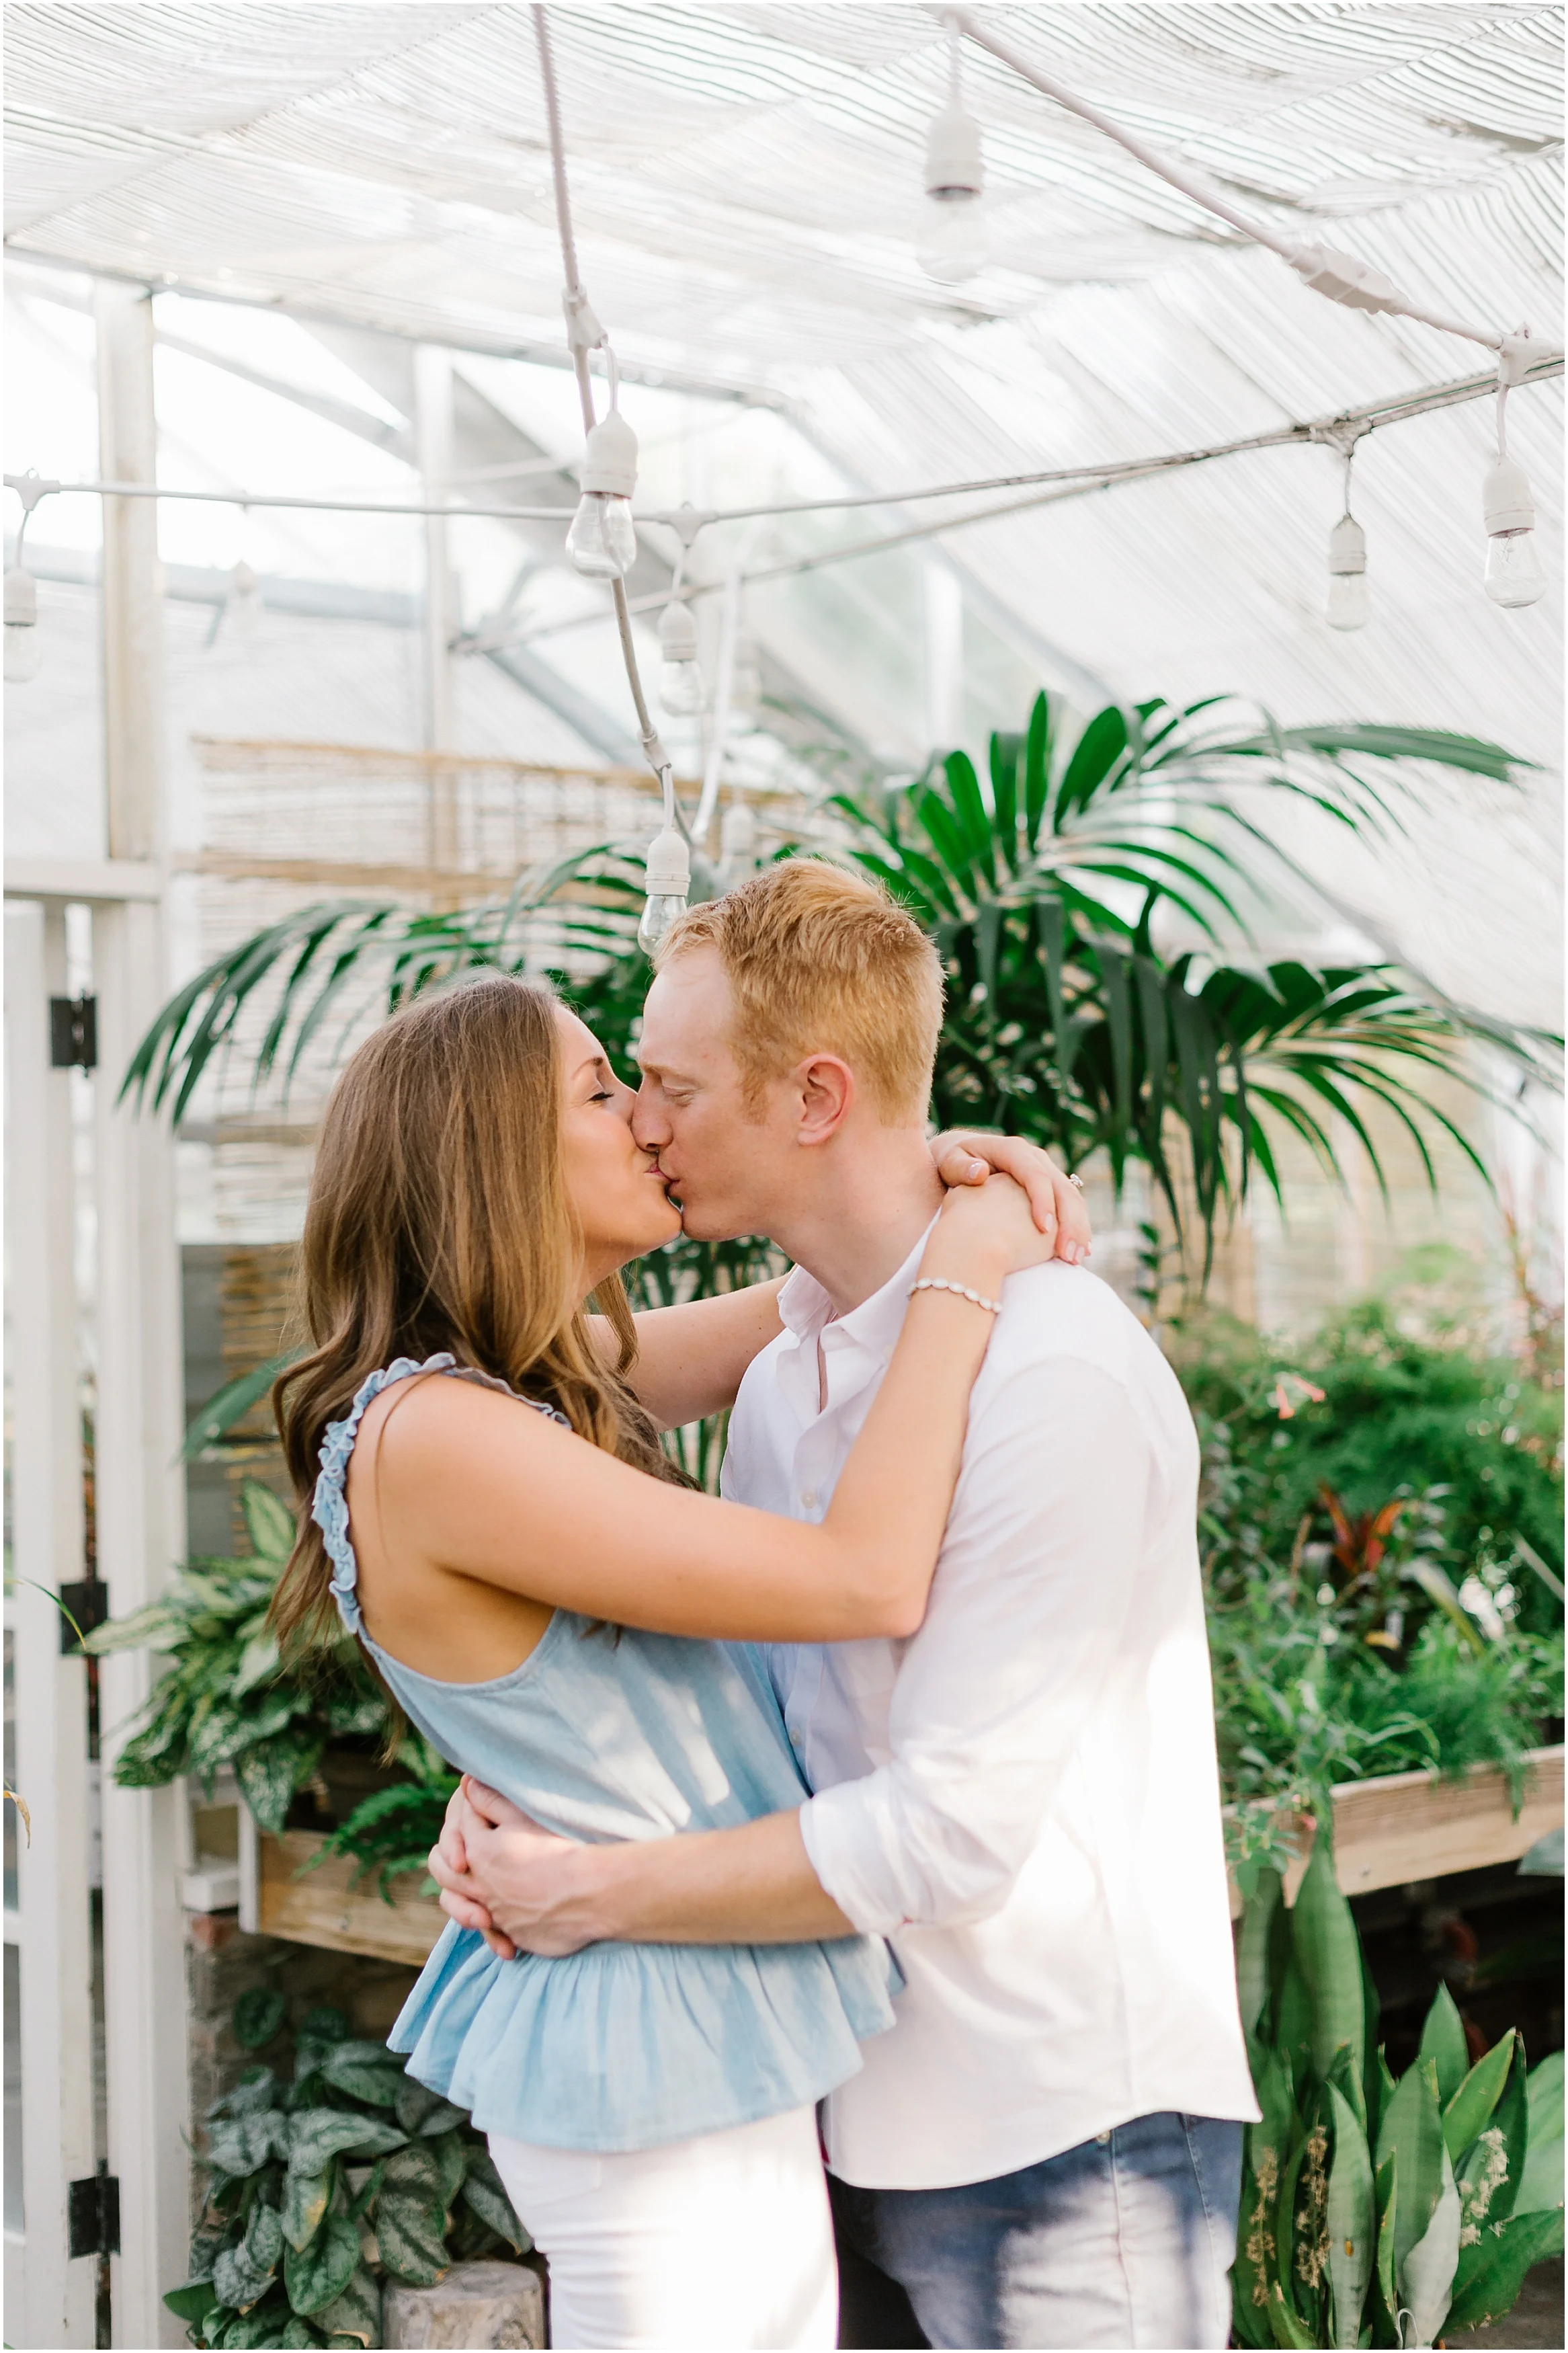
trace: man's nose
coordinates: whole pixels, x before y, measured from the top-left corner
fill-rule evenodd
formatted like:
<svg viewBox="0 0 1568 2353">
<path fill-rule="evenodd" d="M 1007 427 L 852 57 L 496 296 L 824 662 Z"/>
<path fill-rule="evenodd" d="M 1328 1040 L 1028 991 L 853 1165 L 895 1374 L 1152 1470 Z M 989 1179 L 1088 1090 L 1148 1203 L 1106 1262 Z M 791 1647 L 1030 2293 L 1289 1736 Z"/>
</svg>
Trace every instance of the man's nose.
<svg viewBox="0 0 1568 2353">
<path fill-rule="evenodd" d="M 672 1131 L 657 1090 L 645 1078 L 634 1101 L 631 1124 L 633 1137 L 641 1147 L 657 1153 L 670 1139 Z"/>
</svg>

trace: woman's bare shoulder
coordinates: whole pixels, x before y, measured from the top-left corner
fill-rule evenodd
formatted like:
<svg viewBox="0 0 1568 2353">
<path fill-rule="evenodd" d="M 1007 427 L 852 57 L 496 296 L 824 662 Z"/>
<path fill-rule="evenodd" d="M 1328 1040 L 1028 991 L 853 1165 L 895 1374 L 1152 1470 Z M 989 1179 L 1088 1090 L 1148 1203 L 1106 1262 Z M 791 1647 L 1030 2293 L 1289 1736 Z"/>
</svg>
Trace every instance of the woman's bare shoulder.
<svg viewBox="0 0 1568 2353">
<path fill-rule="evenodd" d="M 437 1373 L 413 1377 L 380 1393 L 365 1410 L 354 1454 L 376 1461 L 384 1475 L 424 1479 L 437 1469 L 448 1478 L 467 1456 L 491 1454 L 499 1447 L 512 1454 L 574 1436 L 552 1414 L 534 1409 L 527 1400 L 498 1385 Z"/>
</svg>

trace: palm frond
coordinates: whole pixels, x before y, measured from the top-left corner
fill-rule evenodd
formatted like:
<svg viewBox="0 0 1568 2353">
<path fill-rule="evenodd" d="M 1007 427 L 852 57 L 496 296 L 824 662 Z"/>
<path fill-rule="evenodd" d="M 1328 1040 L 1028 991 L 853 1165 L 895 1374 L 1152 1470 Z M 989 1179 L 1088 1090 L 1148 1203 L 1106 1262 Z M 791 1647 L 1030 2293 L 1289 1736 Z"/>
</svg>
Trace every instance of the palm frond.
<svg viewBox="0 0 1568 2353">
<path fill-rule="evenodd" d="M 257 1086 L 281 1070 L 284 1095 L 334 1008 L 347 1011 L 349 1030 L 368 1004 L 379 1001 L 390 1011 L 425 987 L 469 968 L 521 969 L 545 939 L 553 955 L 568 960 L 624 953 L 629 943 L 642 902 L 640 861 L 616 843 L 605 842 L 521 878 L 506 896 L 475 908 L 434 913 L 362 900 L 310 904 L 216 956 L 163 1007 L 132 1056 L 120 1091 L 180 1119 L 216 1056 L 233 1047 L 243 1015 L 269 990 L 277 992 L 250 1069 Z"/>
<path fill-rule="evenodd" d="M 1052 698 L 1039 695 L 1022 731 L 994 735 L 983 775 L 962 751 L 933 760 L 910 786 L 829 790 L 818 806 L 838 832 L 836 851 L 881 881 L 928 929 L 943 960 L 950 996 L 935 1079 L 935 1110 L 946 1123 L 983 1122 L 1050 1144 L 1072 1164 L 1103 1149 L 1117 1184 L 1141 1161 L 1180 1229 L 1195 1213 L 1205 1268 L 1217 1220 L 1258 1181 L 1283 1199 L 1281 1141 L 1291 1136 L 1337 1176 L 1336 1139 L 1352 1134 L 1387 1190 L 1380 1124 L 1392 1118 L 1435 1186 L 1439 1137 L 1481 1166 L 1460 1122 L 1437 1100 L 1456 1084 L 1486 1096 L 1476 1045 L 1539 1078 L 1561 1042 L 1465 1012 L 1418 975 L 1383 961 L 1326 967 L 1247 960 L 1249 919 L 1279 889 L 1317 887 L 1279 838 L 1282 802 L 1313 811 L 1356 835 L 1389 837 L 1419 807 L 1436 773 L 1510 786 L 1528 765 L 1500 745 L 1447 731 L 1346 722 L 1286 728 L 1237 695 L 1110 706 L 1073 730 Z M 647 972 L 632 939 L 643 891 L 640 856 L 608 842 L 522 878 L 505 898 L 456 913 L 430 913 L 361 901 L 309 906 L 226 952 L 170 1000 L 135 1051 L 123 1090 L 179 1117 L 216 1057 L 234 1052 L 256 1007 L 267 1008 L 251 1069 L 257 1085 L 334 1058 L 371 1003 L 389 1008 L 469 967 L 550 969 L 617 1060 L 626 1056 Z M 1187 919 L 1208 943 L 1204 959 L 1156 954 L 1153 918 L 1163 906 Z M 679 1282 L 721 1281 L 719 1268 L 680 1263 Z"/>
</svg>

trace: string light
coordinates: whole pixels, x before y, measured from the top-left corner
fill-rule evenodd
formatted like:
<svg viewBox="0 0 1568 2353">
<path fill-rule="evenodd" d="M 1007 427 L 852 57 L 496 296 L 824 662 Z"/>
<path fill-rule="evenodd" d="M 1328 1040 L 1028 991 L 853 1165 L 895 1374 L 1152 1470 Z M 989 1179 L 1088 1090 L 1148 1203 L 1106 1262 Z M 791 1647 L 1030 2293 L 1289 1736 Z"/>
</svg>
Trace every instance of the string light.
<svg viewBox="0 0 1568 2353">
<path fill-rule="evenodd" d="M 647 899 L 637 934 L 639 945 L 651 958 L 677 919 L 686 911 L 690 882 L 690 863 L 687 844 L 677 828 L 672 771 L 667 767 L 660 773 L 665 797 L 665 826 L 651 844 L 647 857 L 646 881 Z"/>
<path fill-rule="evenodd" d="M 1523 467 L 1508 456 L 1506 438 L 1506 401 L 1512 384 L 1520 380 L 1528 361 L 1516 347 L 1530 341 L 1525 329 L 1518 336 L 1506 338 L 1500 365 L 1497 415 L 1498 457 L 1483 480 L 1483 505 L 1488 549 L 1483 578 L 1487 596 L 1503 609 L 1519 609 L 1536 603 L 1546 590 L 1547 578 L 1535 537 L 1535 510 L 1530 484 Z"/>
<path fill-rule="evenodd" d="M 1363 526 L 1347 512 L 1332 528 L 1330 537 L 1329 565 L 1330 581 L 1325 617 L 1329 626 L 1340 631 L 1353 631 L 1365 626 L 1370 617 L 1370 601 L 1366 573 L 1366 542 Z"/>
<path fill-rule="evenodd" d="M 751 807 L 737 799 L 725 807 L 721 827 L 719 881 L 722 891 L 735 888 L 757 870 L 756 825 Z"/>
<path fill-rule="evenodd" d="M 585 577 L 612 580 L 624 578 L 636 560 L 637 545 L 630 502 L 637 482 L 637 446 L 636 435 L 618 411 L 618 385 L 612 373 L 612 407 L 588 434 L 581 481 L 583 493 L 566 540 L 566 553 L 574 568 Z"/>
<path fill-rule="evenodd" d="M 41 651 L 37 629 L 37 584 L 23 562 L 23 545 L 26 529 L 37 501 L 52 489 L 31 470 L 24 477 L 11 480 L 23 507 L 13 560 L 4 577 L 4 681 L 10 685 L 34 682 L 41 673 Z"/>
<path fill-rule="evenodd" d="M 742 627 L 737 630 L 733 650 L 730 696 L 730 710 L 742 717 L 754 718 L 761 709 L 763 701 L 763 686 L 758 643 L 750 628 Z"/>
<path fill-rule="evenodd" d="M 1485 480 L 1483 496 L 1489 543 L 1483 581 L 1488 596 L 1502 608 L 1519 608 L 1536 603 L 1545 591 L 1547 577 L 1534 536 L 1535 512 L 1527 475 L 1518 462 L 1502 457 L 1489 470 Z"/>
<path fill-rule="evenodd" d="M 230 636 L 243 639 L 252 638 L 258 629 L 260 604 L 258 578 L 250 565 L 242 557 L 231 569 L 227 596 L 222 612 L 223 621 Z"/>
<path fill-rule="evenodd" d="M 5 571 L 4 584 L 4 617 L 5 634 L 4 679 L 8 685 L 33 682 L 40 675 L 41 660 L 37 624 L 37 615 L 36 582 L 19 560 Z"/>
<path fill-rule="evenodd" d="M 699 663 L 696 622 L 689 603 L 677 598 L 667 605 L 659 625 L 661 659 L 658 690 L 663 708 L 673 716 L 693 716 L 706 708 L 706 685 Z"/>
<path fill-rule="evenodd" d="M 1351 478 L 1353 447 L 1345 449 L 1344 512 L 1331 532 L 1329 550 L 1329 589 L 1325 615 L 1328 626 L 1341 631 L 1353 631 L 1365 626 L 1370 617 L 1370 601 L 1366 570 L 1366 542 L 1363 528 L 1351 512 Z"/>
<path fill-rule="evenodd" d="M 917 260 L 929 276 L 942 283 L 961 283 L 983 269 L 987 257 L 984 196 L 984 173 L 979 130 L 962 102 L 961 43 L 956 29 L 950 32 L 950 87 L 947 105 L 934 117 L 928 132 L 925 170 L 925 198 L 917 246 Z"/>
</svg>

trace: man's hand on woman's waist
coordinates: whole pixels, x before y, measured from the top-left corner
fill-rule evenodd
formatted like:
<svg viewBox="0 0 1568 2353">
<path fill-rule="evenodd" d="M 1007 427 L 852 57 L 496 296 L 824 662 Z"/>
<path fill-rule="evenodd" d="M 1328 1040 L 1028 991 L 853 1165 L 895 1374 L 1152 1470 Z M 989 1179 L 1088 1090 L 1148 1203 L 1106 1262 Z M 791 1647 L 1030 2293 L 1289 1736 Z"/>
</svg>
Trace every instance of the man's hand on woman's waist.
<svg viewBox="0 0 1568 2353">
<path fill-rule="evenodd" d="M 757 1943 L 801 1941 L 855 1935 L 853 1925 L 825 1893 L 809 1862 L 795 1812 L 775 1814 L 736 1828 L 637 1841 L 584 1844 L 549 1833 L 500 1794 L 467 1778 L 449 1804 L 441 1839 L 428 1859 L 446 1913 L 461 1926 L 479 1932 L 498 1957 L 509 1959 L 522 1951 L 560 1957 L 594 1942 Z"/>
</svg>

